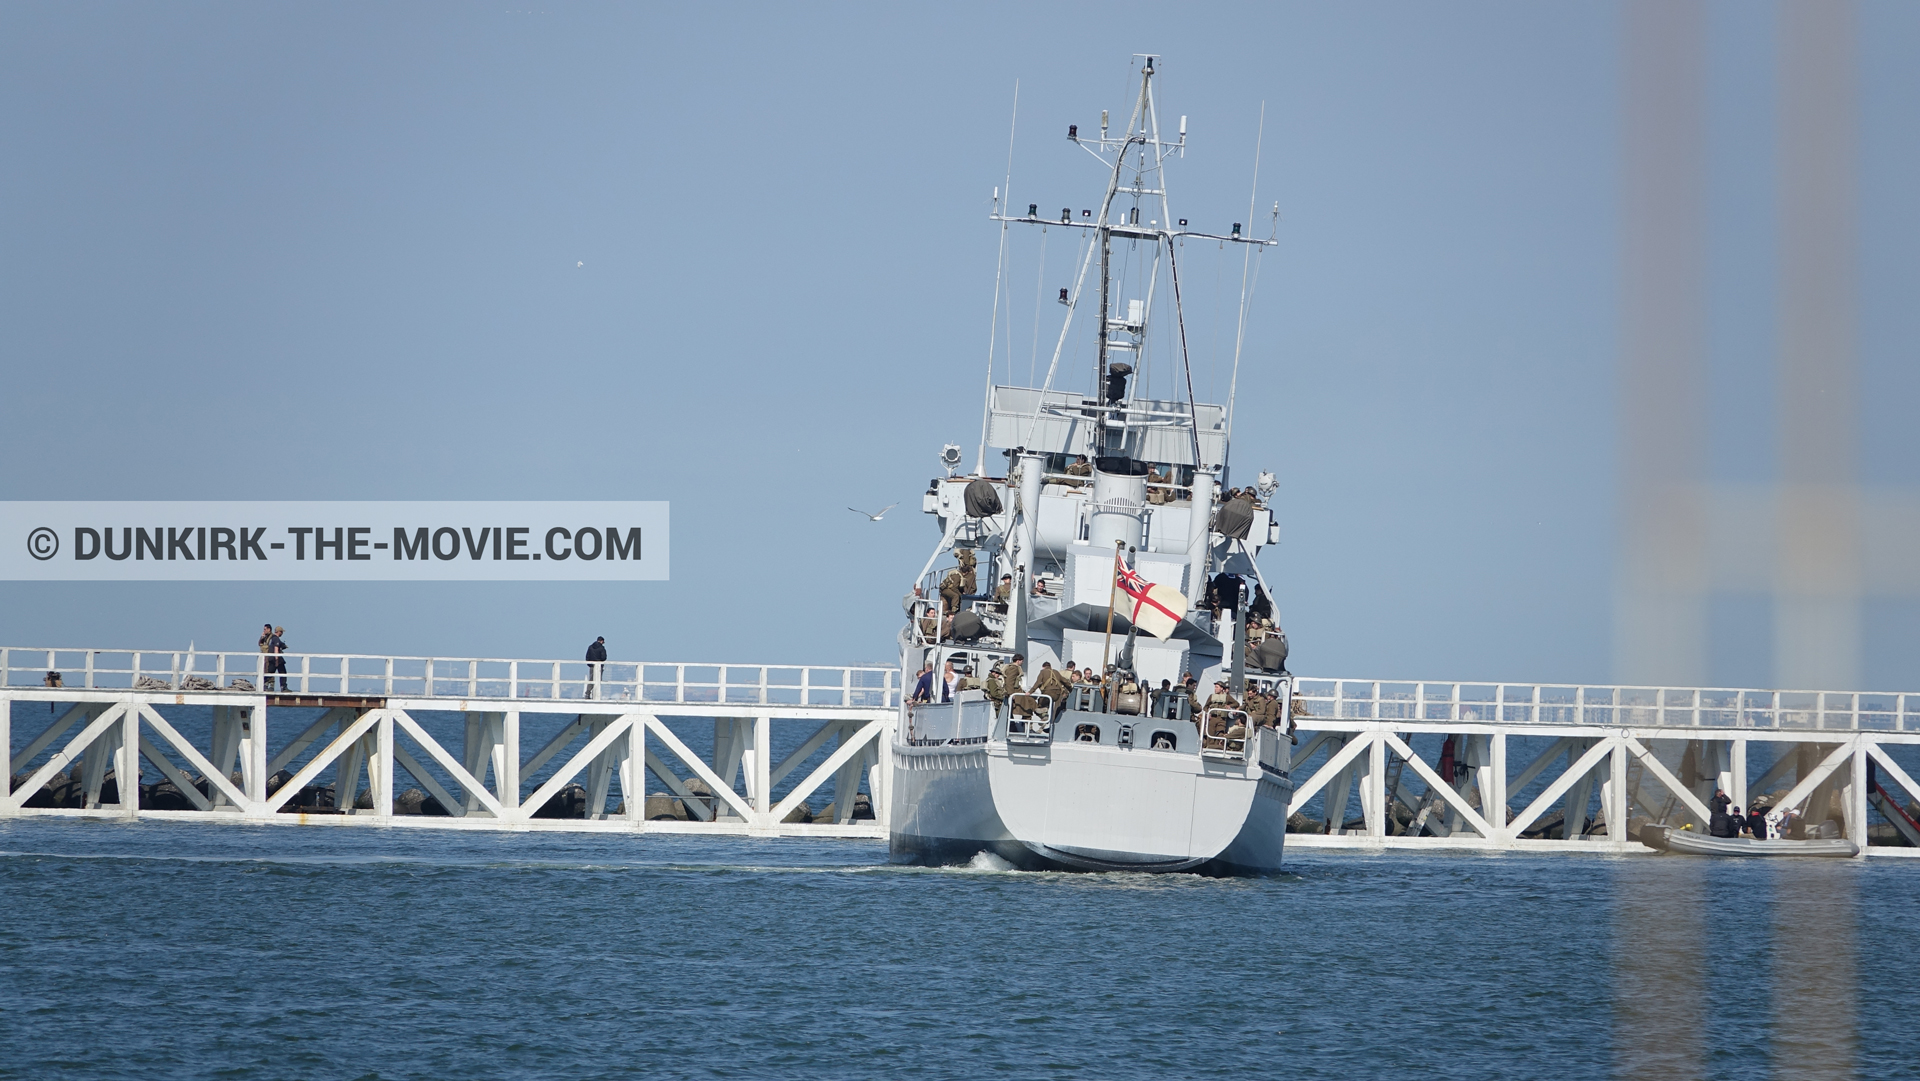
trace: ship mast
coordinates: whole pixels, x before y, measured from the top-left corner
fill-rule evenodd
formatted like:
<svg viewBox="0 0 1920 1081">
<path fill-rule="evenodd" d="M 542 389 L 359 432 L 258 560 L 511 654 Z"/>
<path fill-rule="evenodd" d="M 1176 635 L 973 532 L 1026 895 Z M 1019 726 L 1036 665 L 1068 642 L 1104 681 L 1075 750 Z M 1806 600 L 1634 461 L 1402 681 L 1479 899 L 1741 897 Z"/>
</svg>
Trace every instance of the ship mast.
<svg viewBox="0 0 1920 1081">
<path fill-rule="evenodd" d="M 1128 151 L 1136 141 L 1141 144 L 1139 173 L 1144 176 L 1149 129 L 1148 116 L 1152 106 L 1149 90 L 1154 72 L 1154 56 L 1148 55 L 1145 59 L 1139 92 L 1125 137 L 1118 142 L 1113 168 L 1097 221 L 1100 262 L 1100 289 L 1094 397 L 1101 410 L 1099 417 L 1100 440 L 1096 444 L 1096 453 L 1109 450 L 1107 434 L 1112 418 L 1106 414 L 1109 379 L 1109 351 L 1111 343 L 1111 257 L 1112 237 L 1111 208 L 1120 186 Z M 1100 145 L 1102 151 L 1114 145 L 1110 141 L 1104 112 Z M 1137 180 L 1133 189 L 1137 195 L 1141 187 Z"/>
<path fill-rule="evenodd" d="M 1113 322 L 1112 245 L 1114 238 L 1144 240 L 1154 245 L 1156 274 L 1160 244 L 1165 244 L 1173 280 L 1174 315 L 1181 331 L 1178 343 L 1187 392 L 1195 469 L 1216 468 L 1223 464 L 1200 461 L 1196 404 L 1192 392 L 1191 362 L 1186 349 L 1175 249 L 1176 243 L 1188 237 L 1264 247 L 1278 242 L 1274 238 L 1258 239 L 1244 235 L 1238 222 L 1227 236 L 1188 229 L 1183 218 L 1176 224 L 1169 208 L 1162 164 L 1168 156 L 1185 153 L 1187 118 L 1181 117 L 1176 141 L 1161 139 L 1152 85 L 1158 56 L 1141 53 L 1143 61 L 1139 90 L 1125 132 L 1119 137 L 1110 136 L 1108 114 L 1103 110 L 1099 138 L 1083 140 L 1076 125 L 1069 125 L 1068 138 L 1108 167 L 1107 183 L 1097 216 L 1076 222 L 1066 208 L 1058 221 L 1040 217 L 1038 204 L 1030 203 L 1023 217 L 996 210 L 990 217 L 993 221 L 1094 230 L 1099 259 L 1100 273 L 1093 403 L 1084 410 L 1098 419 L 1099 437 L 1093 442 L 1096 455 L 1122 449 L 1129 410 L 1124 404 L 1106 402 L 1114 348 L 1134 350 L 1138 361 L 1152 297 L 1143 298 L 1141 321 L 1122 320 L 1117 328 Z M 1114 205 L 1119 194 L 1159 198 L 1160 219 L 1141 223 L 1137 206 L 1120 222 L 1113 221 Z M 1037 424 L 1064 350 L 1073 313 L 1080 296 L 1078 282 L 1068 303 L 1067 321 L 1055 346 L 1034 419 Z M 1129 187 L 1122 184 L 1129 152 L 1137 153 L 1135 182 Z M 1114 342 L 1112 333 L 1119 328 L 1137 339 L 1132 342 Z M 1107 439 L 1109 430 L 1121 432 L 1118 449 Z"/>
</svg>

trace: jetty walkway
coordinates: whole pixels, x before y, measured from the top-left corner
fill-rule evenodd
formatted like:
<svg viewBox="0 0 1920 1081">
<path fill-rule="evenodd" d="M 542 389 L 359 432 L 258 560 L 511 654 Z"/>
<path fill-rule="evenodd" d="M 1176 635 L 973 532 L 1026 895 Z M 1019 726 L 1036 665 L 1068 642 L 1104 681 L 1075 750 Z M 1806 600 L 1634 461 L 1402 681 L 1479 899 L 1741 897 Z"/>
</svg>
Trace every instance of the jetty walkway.
<svg viewBox="0 0 1920 1081">
<path fill-rule="evenodd" d="M 901 709 L 900 673 L 892 667 L 656 663 L 286 654 L 286 672 L 269 674 L 259 653 L 0 648 L 0 736 L 11 756 L 0 816 L 57 815 L 285 824 L 714 833 L 762 836 L 885 837 L 890 761 L 884 751 Z M 1920 744 L 1920 694 L 1299 679 L 1290 844 L 1309 847 L 1647 852 L 1631 835 L 1646 821 L 1704 828 L 1713 789 L 1799 811 L 1815 824 L 1830 818 L 1869 856 L 1920 856 L 1915 746 Z M 1887 819 L 1869 838 L 1869 807 Z"/>
<path fill-rule="evenodd" d="M 883 837 L 886 758 L 880 751 L 901 699 L 894 668 L 394 657 L 327 654 L 285 654 L 285 675 L 265 672 L 266 658 L 258 654 L 0 648 L 0 738 L 11 748 L 9 789 L 0 798 L 0 815 L 68 814 L 268 823 L 383 824 L 442 828 L 595 829 Z M 686 722 L 712 720 L 712 742 L 704 755 L 691 746 Z M 785 753 L 775 762 L 775 720 L 805 730 L 777 741 Z M 809 797 L 830 788 L 832 810 L 815 818 Z M 417 804 L 397 797 L 396 781 L 418 785 Z M 139 774 L 139 791 L 113 782 Z"/>
</svg>

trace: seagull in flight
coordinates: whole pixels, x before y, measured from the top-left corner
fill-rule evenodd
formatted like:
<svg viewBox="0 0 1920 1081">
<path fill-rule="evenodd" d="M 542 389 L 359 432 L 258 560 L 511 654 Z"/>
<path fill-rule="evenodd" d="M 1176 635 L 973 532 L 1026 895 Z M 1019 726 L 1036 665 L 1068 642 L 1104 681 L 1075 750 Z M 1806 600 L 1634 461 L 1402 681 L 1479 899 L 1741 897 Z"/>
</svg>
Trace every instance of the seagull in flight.
<svg viewBox="0 0 1920 1081">
<path fill-rule="evenodd" d="M 850 507 L 846 508 L 857 514 L 863 515 L 875 522 L 881 521 L 886 513 L 899 504 L 895 503 L 886 506 L 876 513 L 871 513 Z"/>
</svg>

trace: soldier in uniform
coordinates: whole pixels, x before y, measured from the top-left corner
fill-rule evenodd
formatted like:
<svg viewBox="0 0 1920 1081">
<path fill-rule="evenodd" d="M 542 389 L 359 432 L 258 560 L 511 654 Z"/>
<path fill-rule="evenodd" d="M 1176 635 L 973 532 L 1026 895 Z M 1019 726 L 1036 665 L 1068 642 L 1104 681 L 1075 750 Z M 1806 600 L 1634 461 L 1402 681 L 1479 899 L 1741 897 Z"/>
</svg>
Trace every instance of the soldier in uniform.
<svg viewBox="0 0 1920 1081">
<path fill-rule="evenodd" d="M 1076 455 L 1074 463 L 1067 466 L 1065 471 L 1070 477 L 1079 478 L 1091 478 L 1092 468 L 1085 455 Z M 1077 479 L 1065 482 L 1075 487 L 1084 486 L 1086 481 Z"/>
<path fill-rule="evenodd" d="M 1050 696 L 1053 702 L 1053 711 L 1056 716 L 1064 707 L 1070 684 L 1060 671 L 1053 668 L 1050 662 L 1043 662 L 1032 689 L 1032 695 L 1017 695 L 1014 701 L 1017 716 L 1030 717 L 1040 704 L 1035 696 L 1042 695 Z"/>
<path fill-rule="evenodd" d="M 1004 666 L 1000 664 L 995 664 L 988 674 L 984 688 L 986 696 L 992 704 L 993 710 L 996 717 L 1002 712 L 1002 708 L 1007 695 L 1003 676 Z"/>
<path fill-rule="evenodd" d="M 940 591 L 943 616 L 950 616 L 959 610 L 961 598 L 967 593 L 967 577 L 958 566 L 948 572 L 941 582 Z"/>
<path fill-rule="evenodd" d="M 974 666 L 969 664 L 961 667 L 955 685 L 955 694 L 968 690 L 984 690 L 984 683 L 974 675 Z"/>
<path fill-rule="evenodd" d="M 959 610 L 962 597 L 975 594 L 977 590 L 976 557 L 971 549 L 961 548 L 957 552 L 958 565 L 949 571 L 941 582 L 940 591 L 944 614 L 951 615 Z"/>
<path fill-rule="evenodd" d="M 1246 708 L 1251 722 L 1258 727 L 1275 727 L 1277 716 L 1277 701 L 1271 696 L 1263 685 L 1256 685 L 1249 693 Z"/>
<path fill-rule="evenodd" d="M 1231 694 L 1228 684 L 1224 681 L 1216 681 L 1213 692 L 1208 698 L 1206 704 L 1209 708 L 1241 709 L 1240 704 Z"/>
<path fill-rule="evenodd" d="M 1054 705 L 1054 712 L 1056 716 L 1065 709 L 1071 688 L 1070 681 L 1059 671 L 1051 668 L 1043 661 L 1043 669 L 1035 683 L 1034 691 L 1051 697 Z"/>
<path fill-rule="evenodd" d="M 1206 720 L 1205 735 L 1219 737 L 1224 735 L 1231 718 L 1224 715 L 1215 716 L 1213 710 L 1238 710 L 1240 705 L 1229 692 L 1227 684 L 1223 681 L 1216 681 L 1212 692 L 1206 699 L 1203 707 Z"/>
<path fill-rule="evenodd" d="M 1147 486 L 1146 499 L 1149 504 L 1160 505 L 1169 501 L 1169 490 L 1158 486 L 1166 483 L 1168 478 L 1159 472 L 1158 467 L 1151 467 L 1146 479 Z"/>
<path fill-rule="evenodd" d="M 1004 613 L 1009 609 L 1012 586 L 1012 576 L 1004 573 L 994 593 L 994 599 L 1000 611 Z"/>
<path fill-rule="evenodd" d="M 1023 687 L 1023 669 L 1024 655 L 1016 653 L 1010 660 L 1001 666 L 1001 678 L 1008 695 L 1017 695 L 1022 693 Z"/>
</svg>

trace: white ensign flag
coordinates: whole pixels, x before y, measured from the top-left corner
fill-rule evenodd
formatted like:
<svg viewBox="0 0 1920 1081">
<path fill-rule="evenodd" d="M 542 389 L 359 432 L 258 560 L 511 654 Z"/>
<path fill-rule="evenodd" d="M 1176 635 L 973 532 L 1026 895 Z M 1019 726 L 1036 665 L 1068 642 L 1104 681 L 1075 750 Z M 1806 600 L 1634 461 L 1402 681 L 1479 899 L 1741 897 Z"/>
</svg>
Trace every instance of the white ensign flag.
<svg viewBox="0 0 1920 1081">
<path fill-rule="evenodd" d="M 1167 585 L 1149 582 L 1128 567 L 1117 565 L 1118 586 L 1133 602 L 1128 618 L 1141 630 L 1161 639 L 1169 638 L 1188 609 L 1188 600 L 1183 594 Z"/>
</svg>

